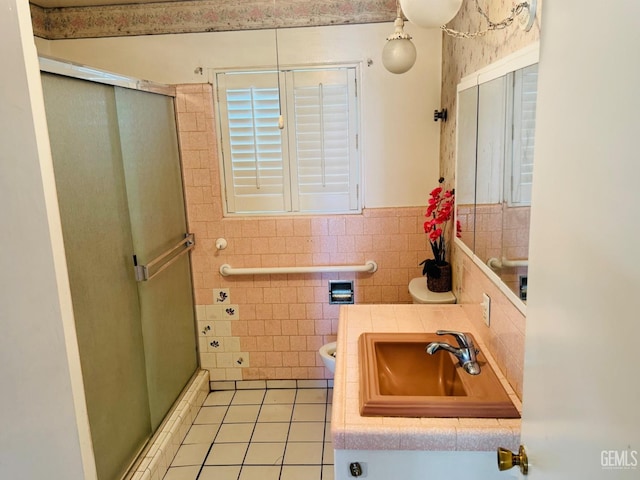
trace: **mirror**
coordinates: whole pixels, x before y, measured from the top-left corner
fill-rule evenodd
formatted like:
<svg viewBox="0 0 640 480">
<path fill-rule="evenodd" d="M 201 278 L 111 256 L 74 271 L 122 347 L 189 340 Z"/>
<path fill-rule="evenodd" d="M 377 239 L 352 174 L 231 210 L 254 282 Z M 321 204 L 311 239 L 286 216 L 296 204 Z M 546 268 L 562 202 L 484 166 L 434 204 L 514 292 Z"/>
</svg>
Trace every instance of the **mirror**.
<svg viewBox="0 0 640 480">
<path fill-rule="evenodd" d="M 474 86 L 458 93 L 457 154 L 456 195 L 456 217 L 460 224 L 460 239 L 473 253 L 475 237 L 475 194 L 476 172 L 476 154 L 478 95 L 478 86 Z"/>
<path fill-rule="evenodd" d="M 533 56 L 530 51 L 524 59 L 517 55 L 516 62 L 503 61 L 496 69 L 487 68 L 471 77 L 465 77 L 458 88 L 457 160 L 456 175 L 457 219 L 461 222 L 462 236 L 458 241 L 490 277 L 506 291 L 517 306 L 522 307 L 526 301 L 528 261 L 528 247 L 532 181 L 538 70 L 536 49 Z"/>
</svg>

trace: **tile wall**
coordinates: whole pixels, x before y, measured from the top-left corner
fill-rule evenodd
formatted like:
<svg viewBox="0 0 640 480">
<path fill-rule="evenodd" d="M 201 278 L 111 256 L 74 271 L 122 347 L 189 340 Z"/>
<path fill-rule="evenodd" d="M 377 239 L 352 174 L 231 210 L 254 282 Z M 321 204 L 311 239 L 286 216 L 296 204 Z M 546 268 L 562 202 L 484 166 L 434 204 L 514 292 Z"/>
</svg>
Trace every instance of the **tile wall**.
<svg viewBox="0 0 640 480">
<path fill-rule="evenodd" d="M 508 207 L 501 204 L 484 204 L 475 206 L 475 235 L 474 250 L 477 256 L 484 259 L 505 257 L 514 260 L 528 258 L 530 207 Z M 463 213 L 468 209 L 462 209 Z"/>
<path fill-rule="evenodd" d="M 427 239 L 423 232 L 424 207 L 365 209 L 361 215 L 338 215 L 303 217 L 223 217 L 223 212 L 211 85 L 178 85 L 176 103 L 179 137 L 182 154 L 189 228 L 196 236 L 196 247 L 192 254 L 196 307 L 199 325 L 202 367 L 209 370 L 212 381 L 266 379 L 313 379 L 330 378 L 330 373 L 323 366 L 318 351 L 323 344 L 336 339 L 339 306 L 328 304 L 328 281 L 332 279 L 355 280 L 355 303 L 409 303 L 408 282 L 422 273 L 419 264 L 428 255 Z M 331 264 L 362 264 L 368 260 L 377 261 L 378 271 L 374 274 L 340 274 L 271 275 L 224 277 L 219 274 L 220 265 L 227 263 L 234 267 L 296 266 Z M 214 241 L 220 237 L 228 240 L 228 248 L 218 251 Z M 220 291 L 228 295 L 220 302 Z M 227 308 L 233 308 L 233 315 L 228 315 Z"/>
<path fill-rule="evenodd" d="M 457 291 L 459 303 L 463 304 L 467 316 L 474 324 L 485 345 L 487 346 L 518 397 L 522 399 L 523 368 L 524 362 L 525 327 L 526 318 L 482 271 L 475 264 L 462 250 L 454 247 L 454 271 L 462 271 L 462 281 L 460 287 Z M 481 305 L 483 293 L 487 293 L 491 299 L 491 325 L 489 329 L 482 321 Z"/>
</svg>

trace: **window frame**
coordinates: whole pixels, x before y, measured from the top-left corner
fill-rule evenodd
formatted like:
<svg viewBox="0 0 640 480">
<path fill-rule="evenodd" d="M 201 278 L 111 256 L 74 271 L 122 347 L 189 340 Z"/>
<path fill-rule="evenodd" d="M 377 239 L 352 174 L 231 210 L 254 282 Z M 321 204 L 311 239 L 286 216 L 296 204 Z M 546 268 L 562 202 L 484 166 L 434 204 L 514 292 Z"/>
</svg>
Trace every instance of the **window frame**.
<svg viewBox="0 0 640 480">
<path fill-rule="evenodd" d="M 332 70 L 353 70 L 354 92 L 353 97 L 348 97 L 348 101 L 355 103 L 352 110 L 355 115 L 355 145 L 354 149 L 356 172 L 349 175 L 350 182 L 355 182 L 355 207 L 349 210 L 329 211 L 292 211 L 291 206 L 291 195 L 290 190 L 296 188 L 298 184 L 289 180 L 289 172 L 292 163 L 298 163 L 294 152 L 290 154 L 292 147 L 295 143 L 295 130 L 284 137 L 281 144 L 284 167 L 286 171 L 285 179 L 288 184 L 285 188 L 285 201 L 289 209 L 288 211 L 245 211 L 239 212 L 230 210 L 228 196 L 234 196 L 233 192 L 229 192 L 225 177 L 228 169 L 225 164 L 225 152 L 224 147 L 229 141 L 224 139 L 224 122 L 226 118 L 222 113 L 220 96 L 222 92 L 218 80 L 220 74 L 235 73 L 259 73 L 278 72 L 274 66 L 209 69 L 209 81 L 213 89 L 213 105 L 216 118 L 214 122 L 218 153 L 218 164 L 220 171 L 219 179 L 223 199 L 222 204 L 224 217 L 281 216 L 349 215 L 362 214 L 364 207 L 363 182 L 364 172 L 362 149 L 361 80 L 361 62 L 351 62 L 339 63 L 284 65 L 280 65 L 280 101 L 283 108 L 283 114 L 288 107 L 286 103 L 293 92 L 288 90 L 286 75 L 291 72 L 297 72 Z M 294 123 L 293 118 L 287 127 L 292 128 Z M 353 158 L 349 164 L 354 163 Z"/>
</svg>

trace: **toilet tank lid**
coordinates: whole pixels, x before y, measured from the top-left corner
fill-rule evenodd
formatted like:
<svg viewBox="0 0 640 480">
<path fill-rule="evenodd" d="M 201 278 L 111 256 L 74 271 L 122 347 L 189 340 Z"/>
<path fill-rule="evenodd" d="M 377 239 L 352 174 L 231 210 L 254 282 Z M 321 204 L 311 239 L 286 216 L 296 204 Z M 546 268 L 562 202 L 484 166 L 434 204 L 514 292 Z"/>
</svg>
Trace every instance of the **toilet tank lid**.
<svg viewBox="0 0 640 480">
<path fill-rule="evenodd" d="M 446 303 L 455 303 L 456 298 L 452 291 L 442 292 L 433 292 L 428 290 L 425 277 L 418 277 L 411 280 L 409 284 L 409 291 L 411 295 L 423 303 L 443 304 Z"/>
</svg>

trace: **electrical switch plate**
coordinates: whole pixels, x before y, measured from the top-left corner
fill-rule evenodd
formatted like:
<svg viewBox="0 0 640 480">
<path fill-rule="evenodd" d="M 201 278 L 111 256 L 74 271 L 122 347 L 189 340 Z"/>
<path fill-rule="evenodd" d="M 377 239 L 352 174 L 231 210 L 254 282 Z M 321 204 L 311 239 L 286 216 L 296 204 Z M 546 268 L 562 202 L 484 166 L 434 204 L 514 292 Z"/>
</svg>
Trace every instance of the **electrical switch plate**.
<svg viewBox="0 0 640 480">
<path fill-rule="evenodd" d="M 490 325 L 490 310 L 491 300 L 489 296 L 485 293 L 483 293 L 483 300 L 481 305 L 482 307 L 482 316 L 485 324 L 489 327 Z"/>
</svg>

